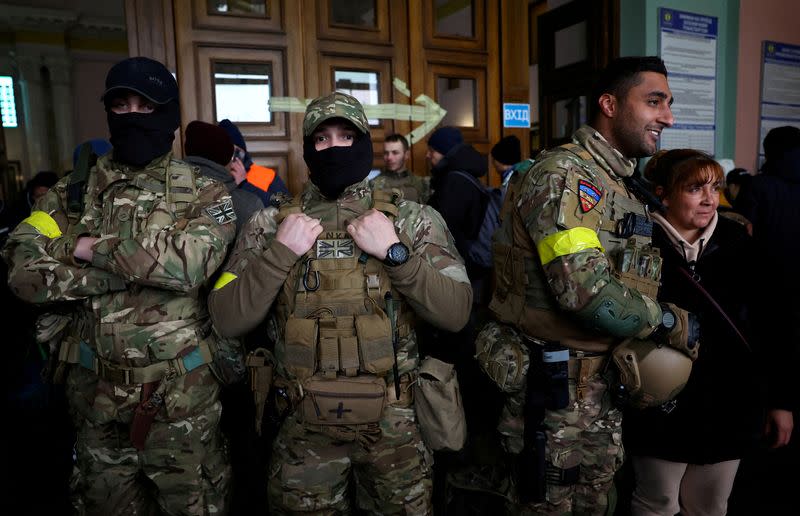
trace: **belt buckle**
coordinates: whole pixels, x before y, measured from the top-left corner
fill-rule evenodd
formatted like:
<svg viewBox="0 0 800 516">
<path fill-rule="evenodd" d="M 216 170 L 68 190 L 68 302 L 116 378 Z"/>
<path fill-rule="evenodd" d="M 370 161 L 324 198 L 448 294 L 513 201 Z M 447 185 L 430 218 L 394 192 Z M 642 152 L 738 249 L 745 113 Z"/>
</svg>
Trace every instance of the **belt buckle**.
<svg viewBox="0 0 800 516">
<path fill-rule="evenodd" d="M 122 368 L 116 367 L 110 364 L 102 363 L 101 361 L 101 378 L 112 383 L 126 385 L 130 383 L 130 371 Z"/>
</svg>

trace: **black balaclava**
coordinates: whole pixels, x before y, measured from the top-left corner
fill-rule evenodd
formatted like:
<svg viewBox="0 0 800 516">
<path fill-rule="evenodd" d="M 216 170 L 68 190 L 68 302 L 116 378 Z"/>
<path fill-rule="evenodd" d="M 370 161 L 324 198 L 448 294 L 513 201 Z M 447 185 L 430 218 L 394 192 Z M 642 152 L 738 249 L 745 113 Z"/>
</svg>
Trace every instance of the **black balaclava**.
<svg viewBox="0 0 800 516">
<path fill-rule="evenodd" d="M 154 113 L 138 113 L 116 114 L 106 105 L 108 126 L 111 135 L 110 140 L 113 147 L 114 160 L 123 163 L 142 168 L 156 158 L 165 154 L 171 150 L 175 131 L 180 126 L 180 116 L 178 100 L 173 100 L 163 104 L 156 104 Z"/>
<path fill-rule="evenodd" d="M 319 189 L 324 196 L 329 199 L 337 199 L 346 188 L 361 181 L 367 177 L 371 169 L 373 160 L 373 150 L 370 135 L 357 131 L 353 145 L 348 147 L 337 146 L 317 151 L 314 146 L 313 137 L 304 137 L 304 159 L 310 171 L 310 179 Z"/>
</svg>

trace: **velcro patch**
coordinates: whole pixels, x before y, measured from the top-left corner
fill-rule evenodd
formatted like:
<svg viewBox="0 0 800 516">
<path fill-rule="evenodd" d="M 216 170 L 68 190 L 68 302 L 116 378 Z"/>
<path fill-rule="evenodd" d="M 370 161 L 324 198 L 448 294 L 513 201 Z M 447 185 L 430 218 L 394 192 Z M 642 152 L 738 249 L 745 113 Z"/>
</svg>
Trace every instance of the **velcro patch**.
<svg viewBox="0 0 800 516">
<path fill-rule="evenodd" d="M 211 205 L 205 208 L 206 213 L 219 225 L 223 225 L 237 220 L 237 218 L 233 208 L 233 203 L 232 198 L 219 203 Z"/>
<path fill-rule="evenodd" d="M 580 199 L 580 206 L 583 213 L 586 213 L 595 207 L 602 197 L 602 190 L 587 180 L 580 179 L 578 184 Z"/>
<path fill-rule="evenodd" d="M 316 257 L 319 259 L 327 259 L 350 258 L 354 256 L 354 241 L 351 239 L 319 239 L 316 243 Z"/>
</svg>

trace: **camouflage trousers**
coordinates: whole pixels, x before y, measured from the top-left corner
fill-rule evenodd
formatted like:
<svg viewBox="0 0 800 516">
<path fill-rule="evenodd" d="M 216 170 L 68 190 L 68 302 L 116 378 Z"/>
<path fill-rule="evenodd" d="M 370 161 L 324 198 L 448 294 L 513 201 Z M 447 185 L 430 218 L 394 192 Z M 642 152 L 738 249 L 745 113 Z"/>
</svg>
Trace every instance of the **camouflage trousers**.
<svg viewBox="0 0 800 516">
<path fill-rule="evenodd" d="M 609 508 L 609 493 L 613 491 L 614 474 L 622 465 L 624 454 L 621 439 L 621 412 L 612 406 L 607 391 L 607 381 L 597 374 L 588 379 L 582 400 L 577 399 L 575 382 L 570 380 L 570 403 L 565 409 L 545 412 L 544 425 L 547 439 L 546 448 L 546 461 L 562 471 L 579 466 L 577 481 L 570 486 L 548 481 L 546 488 L 546 502 L 513 507 L 509 512 L 513 514 L 535 515 L 605 515 Z"/>
<path fill-rule="evenodd" d="M 130 440 L 132 409 L 138 388 L 130 387 L 125 389 L 98 380 L 94 374 L 78 367 L 70 373 L 67 388 L 77 432 L 76 452 L 77 460 L 71 483 L 74 506 L 78 514 L 115 515 L 149 515 L 153 514 L 182 515 L 224 515 L 227 511 L 227 496 L 231 473 L 219 425 L 221 405 L 217 398 L 219 389 L 207 368 L 180 378 L 167 392 L 167 400 L 148 431 L 144 451 L 135 449 Z"/>
<path fill-rule="evenodd" d="M 283 424 L 274 443 L 269 475 L 268 490 L 271 514 L 313 513 L 318 514 L 350 514 L 354 509 L 351 497 L 355 493 L 355 506 L 360 511 L 376 514 L 394 514 L 427 515 L 432 513 L 432 455 L 422 439 L 413 406 L 409 408 L 386 406 L 374 438 L 359 437 L 357 429 L 352 440 L 337 439 L 321 428 L 307 427 L 294 416 L 290 416 Z M 346 427 L 353 430 L 361 427 Z"/>
</svg>

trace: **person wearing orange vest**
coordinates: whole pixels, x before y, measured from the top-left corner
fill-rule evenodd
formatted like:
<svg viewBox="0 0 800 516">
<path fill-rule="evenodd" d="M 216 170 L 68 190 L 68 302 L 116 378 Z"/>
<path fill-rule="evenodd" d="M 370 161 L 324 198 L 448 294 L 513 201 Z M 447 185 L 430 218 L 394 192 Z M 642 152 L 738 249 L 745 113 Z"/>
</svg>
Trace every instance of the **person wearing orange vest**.
<svg viewBox="0 0 800 516">
<path fill-rule="evenodd" d="M 246 180 L 241 183 L 238 187 L 252 192 L 259 196 L 262 200 L 264 206 L 270 206 L 272 196 L 277 193 L 282 193 L 289 194 L 288 188 L 278 174 L 273 169 L 253 163 L 252 157 L 248 151 L 242 134 L 236 125 L 228 119 L 223 119 L 218 125 L 226 131 L 234 144 L 237 154 L 239 154 L 247 172 Z"/>
</svg>

